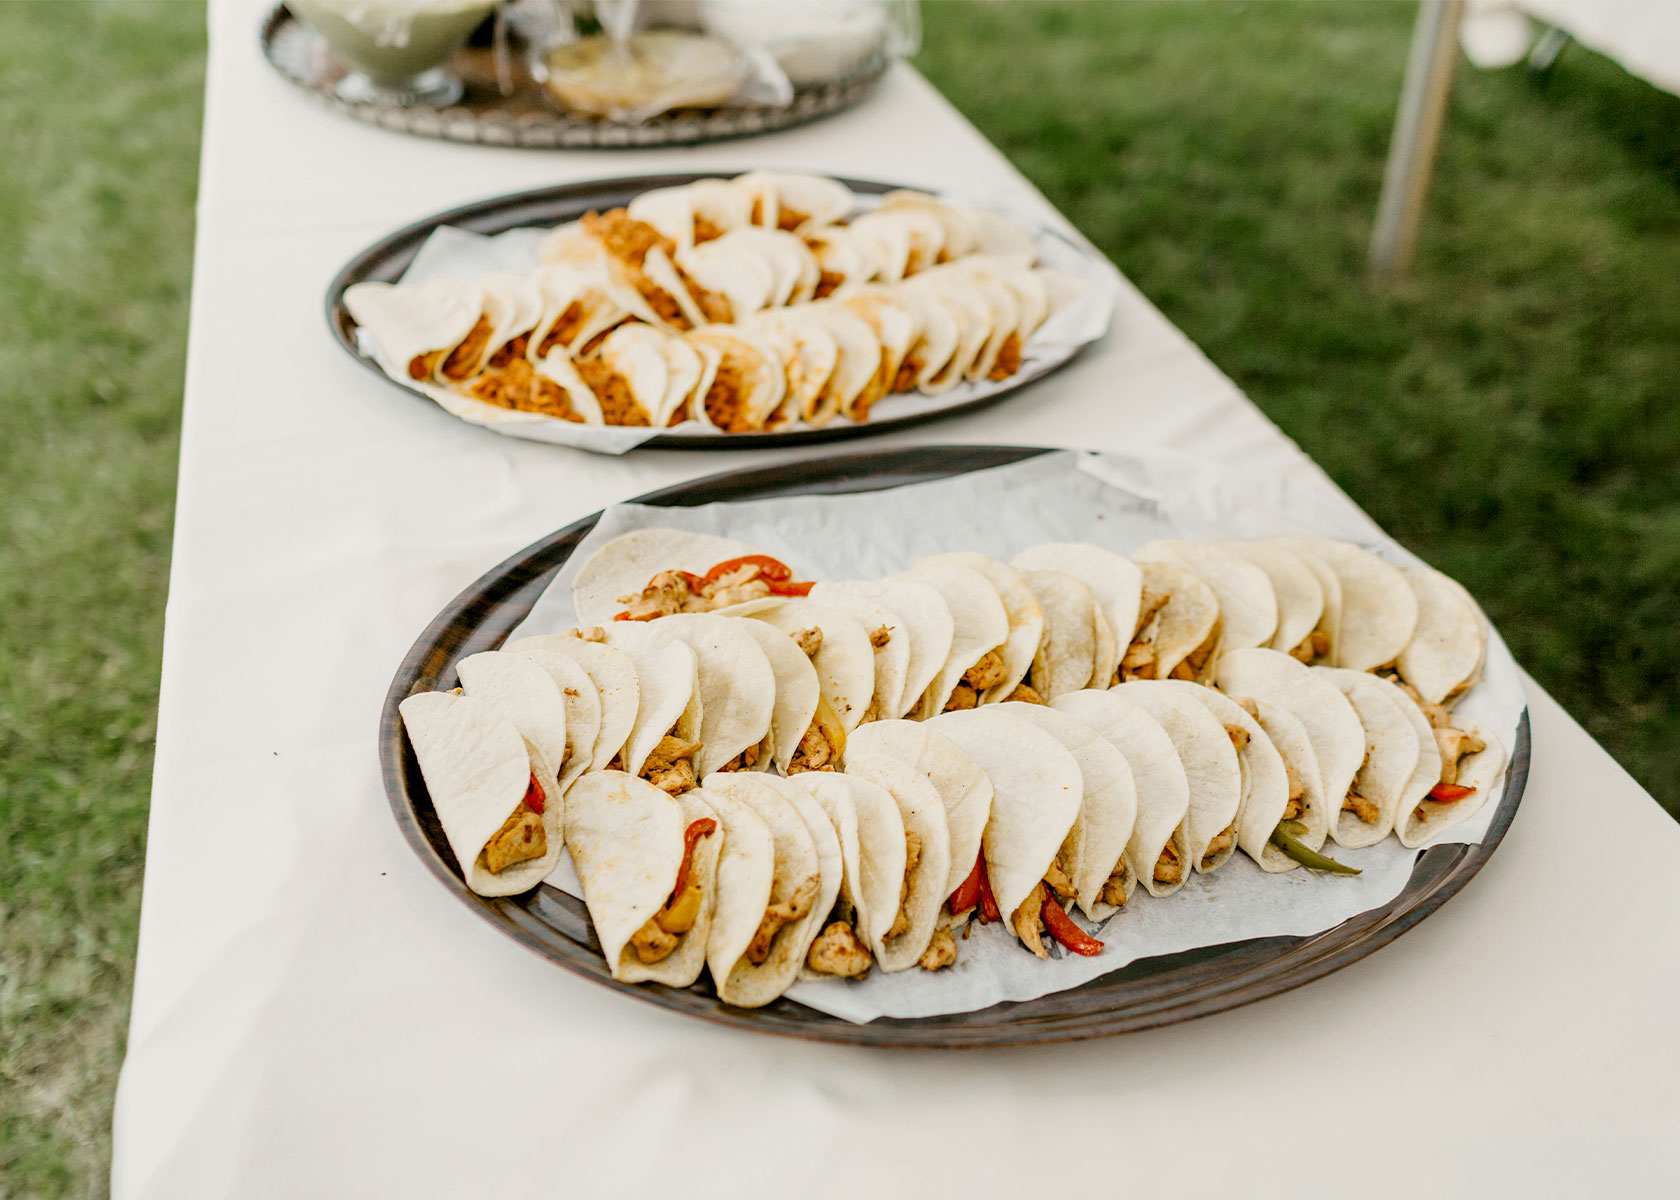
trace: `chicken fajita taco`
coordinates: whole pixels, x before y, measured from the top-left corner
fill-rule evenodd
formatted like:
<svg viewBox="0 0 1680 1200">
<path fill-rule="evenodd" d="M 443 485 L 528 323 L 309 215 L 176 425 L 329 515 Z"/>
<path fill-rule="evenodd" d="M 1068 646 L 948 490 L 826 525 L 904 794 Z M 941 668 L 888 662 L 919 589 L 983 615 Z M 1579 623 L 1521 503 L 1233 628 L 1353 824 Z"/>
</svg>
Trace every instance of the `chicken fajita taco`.
<svg viewBox="0 0 1680 1200">
<path fill-rule="evenodd" d="M 651 980 L 681 988 L 694 983 L 702 970 L 716 902 L 716 865 L 724 839 L 716 813 L 697 789 L 675 798 L 639 779 L 616 770 L 590 773 L 569 791 L 565 801 L 572 835 L 568 843 L 603 954 L 615 978 L 629 982 Z"/>
<path fill-rule="evenodd" d="M 407 697 L 398 708 L 436 813 L 468 888 L 483 896 L 517 895 L 535 886 L 553 869 L 562 849 L 562 802 L 549 783 L 557 772 L 505 717 L 480 699 L 447 692 L 424 692 Z"/>
<path fill-rule="evenodd" d="M 1166 897 L 1181 888 L 1190 876 L 1185 864 L 1190 861 L 1184 831 L 1190 800 L 1190 783 L 1170 737 L 1161 725 L 1142 708 L 1114 691 L 1093 689 L 1068 694 L 1054 701 L 1052 707 L 1093 729 L 1125 756 L 1133 779 L 1136 806 L 1135 819 L 1125 852 L 1131 875 L 1151 896 Z M 1099 900 L 1091 914 L 1100 918 L 1108 909 Z"/>
</svg>

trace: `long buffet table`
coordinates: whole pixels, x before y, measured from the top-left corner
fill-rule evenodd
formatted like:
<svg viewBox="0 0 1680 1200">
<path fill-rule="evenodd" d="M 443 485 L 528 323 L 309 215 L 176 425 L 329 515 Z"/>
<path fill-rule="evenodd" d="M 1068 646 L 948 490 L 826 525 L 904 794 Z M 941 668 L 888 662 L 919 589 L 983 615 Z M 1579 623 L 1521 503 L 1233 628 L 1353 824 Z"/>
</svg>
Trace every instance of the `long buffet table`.
<svg viewBox="0 0 1680 1200">
<path fill-rule="evenodd" d="M 931 86 L 901 66 L 860 109 L 787 134 L 696 149 L 592 154 L 484 149 L 395 136 L 313 107 L 265 69 L 255 39 L 260 3 L 214 0 L 178 508 L 132 1031 L 116 1106 L 113 1190 L 118 1197 L 680 1195 L 1171 1194 L 1240 1187 L 1253 1196 L 1296 1194 L 1323 1184 L 1366 1195 L 1576 1194 L 1613 1179 L 1625 1194 L 1652 1194 L 1676 1170 L 1680 983 L 1680 829 L 1538 686 L 1530 688 L 1535 754 L 1516 824 L 1488 868 L 1440 912 L 1370 959 L 1284 996 L 1193 1023 L 1105 1041 L 993 1052 L 887 1052 L 751 1036 L 671 1015 L 573 977 L 489 930 L 430 878 L 390 819 L 373 738 L 384 688 L 418 630 L 464 585 L 517 548 L 605 504 L 698 475 L 800 454 L 640 452 L 615 460 L 505 439 L 471 428 L 369 376 L 327 338 L 319 301 L 335 268 L 375 237 L 427 213 L 508 190 L 646 171 L 780 166 L 955 189 L 1062 218 Z M 1318 469 L 1137 292 L 1124 282 L 1112 336 L 1068 369 L 980 414 L 849 447 L 961 441 L 1184 450 L 1295 474 Z"/>
</svg>

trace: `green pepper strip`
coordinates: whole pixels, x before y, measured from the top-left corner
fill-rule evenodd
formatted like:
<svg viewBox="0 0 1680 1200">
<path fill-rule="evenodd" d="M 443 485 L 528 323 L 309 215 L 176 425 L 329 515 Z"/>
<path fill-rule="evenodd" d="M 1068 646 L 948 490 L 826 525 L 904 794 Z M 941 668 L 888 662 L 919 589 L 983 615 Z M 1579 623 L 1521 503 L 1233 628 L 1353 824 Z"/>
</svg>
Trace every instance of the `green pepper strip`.
<svg viewBox="0 0 1680 1200">
<path fill-rule="evenodd" d="M 1344 875 L 1357 875 L 1363 872 L 1361 868 L 1352 867 L 1308 848 L 1285 829 L 1285 825 L 1293 824 L 1304 833 L 1304 827 L 1297 822 L 1282 822 L 1273 832 L 1270 839 L 1271 843 L 1296 862 L 1309 869 Z"/>
</svg>

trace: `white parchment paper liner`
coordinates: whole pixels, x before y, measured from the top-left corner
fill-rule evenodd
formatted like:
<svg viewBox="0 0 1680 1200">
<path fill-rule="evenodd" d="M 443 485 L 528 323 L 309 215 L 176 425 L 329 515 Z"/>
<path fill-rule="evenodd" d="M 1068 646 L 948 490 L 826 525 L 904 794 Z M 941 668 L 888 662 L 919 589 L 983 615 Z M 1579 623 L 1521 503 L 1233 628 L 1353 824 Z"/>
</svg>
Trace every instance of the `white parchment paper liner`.
<svg viewBox="0 0 1680 1200">
<path fill-rule="evenodd" d="M 1023 347 L 1022 372 L 1064 362 L 1106 334 L 1112 319 L 1117 285 L 1114 270 L 1095 254 L 1026 217 L 1010 214 L 1020 225 L 1034 232 L 1042 266 L 1060 269 L 1090 281 L 1091 291 L 1050 316 Z M 583 425 L 495 407 L 441 388 L 396 381 L 431 398 L 459 418 L 510 436 L 571 446 L 597 453 L 622 454 L 662 432 L 677 432 L 686 436 L 730 437 L 690 420 L 669 430 Z M 525 271 L 537 266 L 537 247 L 547 229 L 521 228 L 490 236 L 446 225 L 432 232 L 400 280 L 414 284 L 438 277 L 469 279 L 498 270 Z M 893 394 L 883 398 L 871 408 L 871 421 L 937 412 L 1000 392 L 1011 385 L 1010 381 L 965 381 L 939 395 Z M 375 347 L 358 331 L 358 345 L 364 355 L 378 359 Z M 849 419 L 837 418 L 824 428 L 853 425 Z M 737 439 L 750 446 L 750 435 L 733 435 Z M 860 198 L 868 208 L 875 201 L 873 196 Z"/>
<path fill-rule="evenodd" d="M 578 566 L 605 541 L 636 528 L 673 527 L 743 539 L 787 560 L 803 578 L 869 578 L 895 572 L 922 554 L 974 548 L 1005 560 L 1032 544 L 1062 540 L 1089 541 L 1124 553 L 1155 537 L 1246 537 L 1311 531 L 1360 542 L 1392 561 L 1420 561 L 1381 533 L 1341 496 L 1320 482 L 1251 474 L 1191 457 L 1161 453 L 1139 456 L 1062 451 L 1017 464 L 935 482 L 848 496 L 808 496 L 679 508 L 621 505 L 608 509 L 512 637 L 562 630 L 574 625 L 569 586 Z M 1240 853 L 1214 876 L 1197 875 L 1172 898 L 1152 899 L 1140 889 L 1122 911 L 1094 929 L 1106 947 L 1099 956 L 1036 960 L 997 925 L 976 928 L 959 946 L 959 963 L 941 972 L 872 973 L 863 981 L 800 982 L 787 994 L 810 1007 L 854 1022 L 977 1010 L 1005 1000 L 1025 1000 L 1070 988 L 1143 958 L 1256 937 L 1316 934 L 1393 899 L 1405 886 L 1417 854 L 1392 837 L 1361 851 L 1331 847 L 1334 856 L 1364 869 L 1359 877 L 1316 876 L 1303 870 L 1267 875 Z M 1458 706 L 1497 733 L 1510 755 L 1526 700 L 1516 665 L 1498 633 L 1490 629 L 1484 678 Z M 1434 841 L 1480 843 L 1505 792 L 1502 779 L 1476 815 Z M 573 895 L 580 894 L 568 858 L 548 881 Z"/>
</svg>

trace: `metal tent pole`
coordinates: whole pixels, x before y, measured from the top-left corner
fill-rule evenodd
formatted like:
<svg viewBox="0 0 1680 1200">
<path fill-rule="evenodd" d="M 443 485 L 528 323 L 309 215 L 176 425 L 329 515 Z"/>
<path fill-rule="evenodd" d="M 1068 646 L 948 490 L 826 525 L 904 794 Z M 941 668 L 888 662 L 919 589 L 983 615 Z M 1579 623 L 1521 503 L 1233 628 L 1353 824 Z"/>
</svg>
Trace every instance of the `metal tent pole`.
<svg viewBox="0 0 1680 1200">
<path fill-rule="evenodd" d="M 1410 268 L 1425 198 L 1444 122 L 1457 55 L 1458 32 L 1465 0 L 1421 0 L 1375 222 L 1370 253 L 1371 271 L 1382 281 L 1402 278 Z"/>
</svg>

